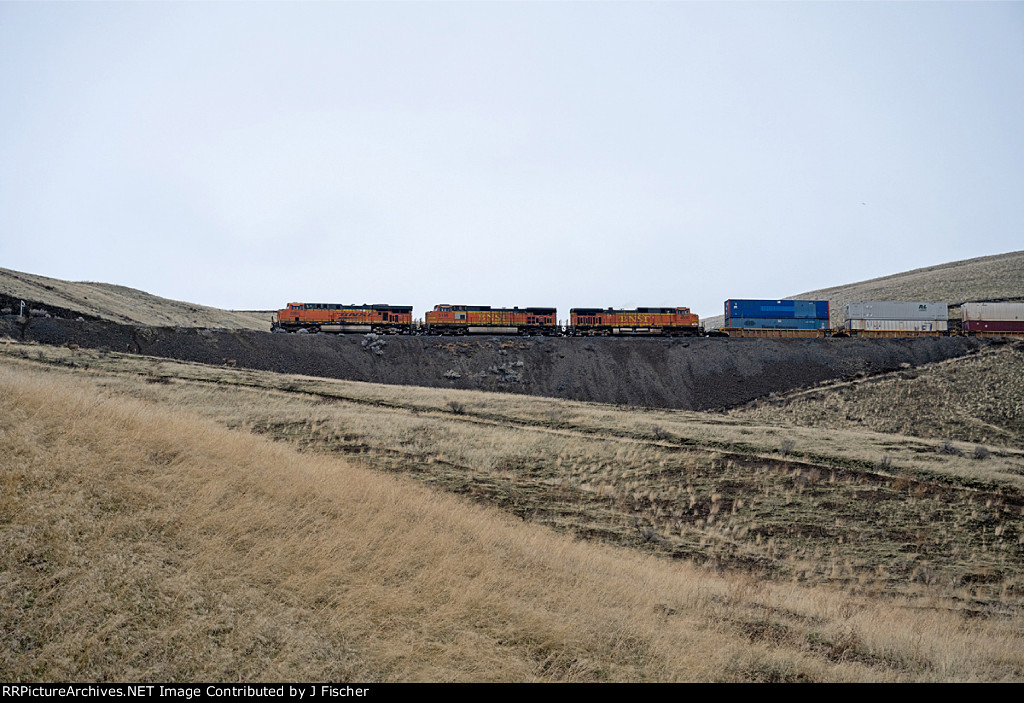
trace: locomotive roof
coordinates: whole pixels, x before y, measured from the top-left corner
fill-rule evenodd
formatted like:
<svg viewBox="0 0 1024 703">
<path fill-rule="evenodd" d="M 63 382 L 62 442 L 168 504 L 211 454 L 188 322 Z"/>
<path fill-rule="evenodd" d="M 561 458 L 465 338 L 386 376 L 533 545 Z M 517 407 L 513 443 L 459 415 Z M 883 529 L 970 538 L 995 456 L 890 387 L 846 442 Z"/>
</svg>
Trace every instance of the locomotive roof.
<svg viewBox="0 0 1024 703">
<path fill-rule="evenodd" d="M 674 314 L 680 308 L 668 307 L 639 307 L 635 309 L 594 308 L 573 308 L 569 311 L 576 314 L 591 315 L 606 313 L 645 313 Z"/>
<path fill-rule="evenodd" d="M 386 304 L 337 304 L 315 303 L 291 303 L 288 305 L 303 305 L 305 309 L 342 309 L 383 310 L 401 312 L 412 312 L 412 306 L 398 306 Z"/>
<path fill-rule="evenodd" d="M 436 311 L 439 307 L 448 307 L 455 311 L 486 311 L 509 312 L 523 312 L 542 315 L 547 314 L 556 314 L 556 308 L 552 307 L 529 307 L 521 308 L 517 307 L 507 308 L 496 308 L 489 306 L 452 305 L 444 304 L 440 304 L 434 307 Z"/>
</svg>

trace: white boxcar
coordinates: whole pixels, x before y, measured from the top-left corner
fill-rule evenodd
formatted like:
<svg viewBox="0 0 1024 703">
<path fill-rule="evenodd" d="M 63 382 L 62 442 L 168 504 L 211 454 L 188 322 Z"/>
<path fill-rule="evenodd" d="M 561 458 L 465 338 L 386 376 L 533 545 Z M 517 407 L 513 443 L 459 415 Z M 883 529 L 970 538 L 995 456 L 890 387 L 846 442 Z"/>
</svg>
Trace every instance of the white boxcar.
<svg viewBox="0 0 1024 703">
<path fill-rule="evenodd" d="M 912 321 L 948 321 L 948 305 L 944 302 L 890 301 L 863 301 L 846 303 L 846 320 L 889 320 Z"/>
<path fill-rule="evenodd" d="M 962 307 L 962 320 L 967 321 L 991 321 L 1024 322 L 1024 303 L 989 303 L 964 303 Z"/>
</svg>

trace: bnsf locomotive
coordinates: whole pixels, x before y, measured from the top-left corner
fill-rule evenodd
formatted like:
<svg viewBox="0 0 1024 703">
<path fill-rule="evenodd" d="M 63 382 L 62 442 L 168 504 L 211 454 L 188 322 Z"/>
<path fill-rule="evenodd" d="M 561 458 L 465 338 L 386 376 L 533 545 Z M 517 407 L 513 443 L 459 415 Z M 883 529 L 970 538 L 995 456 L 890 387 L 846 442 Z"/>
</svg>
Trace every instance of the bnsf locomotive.
<svg viewBox="0 0 1024 703">
<path fill-rule="evenodd" d="M 587 308 L 573 308 L 570 312 L 570 324 L 569 333 L 574 336 L 609 335 L 650 335 L 695 336 L 700 333 L 699 318 L 686 307 L 670 308 L 643 307 L 634 310 Z"/>
<path fill-rule="evenodd" d="M 292 332 L 301 330 L 330 332 L 406 334 L 411 333 L 413 328 L 412 306 L 393 306 L 385 304 L 365 305 L 354 305 L 307 303 L 289 303 L 286 309 L 277 311 L 277 319 L 272 328 Z"/>
<path fill-rule="evenodd" d="M 486 306 L 448 305 L 443 304 L 426 313 L 423 332 L 427 334 L 512 334 L 535 335 L 558 335 L 562 333 L 558 322 L 555 308 L 528 307 L 524 308 L 494 308 Z"/>
</svg>

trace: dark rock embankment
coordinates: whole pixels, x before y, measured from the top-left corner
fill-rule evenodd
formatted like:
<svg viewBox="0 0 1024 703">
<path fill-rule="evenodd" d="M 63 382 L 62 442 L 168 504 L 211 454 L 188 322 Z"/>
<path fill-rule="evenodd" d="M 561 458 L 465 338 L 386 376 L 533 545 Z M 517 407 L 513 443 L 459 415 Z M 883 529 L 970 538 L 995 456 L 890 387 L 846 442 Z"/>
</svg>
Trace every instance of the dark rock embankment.
<svg viewBox="0 0 1024 703">
<path fill-rule="evenodd" d="M 0 317 L 0 335 L 52 345 L 70 344 L 213 364 L 380 383 L 509 392 L 609 403 L 697 410 L 728 407 L 828 380 L 890 371 L 964 355 L 986 343 L 965 337 L 890 339 L 723 339 L 453 337 L 410 337 L 362 335 L 302 335 L 234 330 L 150 327 L 52 318 L 30 318 L 23 323 L 15 316 Z"/>
</svg>

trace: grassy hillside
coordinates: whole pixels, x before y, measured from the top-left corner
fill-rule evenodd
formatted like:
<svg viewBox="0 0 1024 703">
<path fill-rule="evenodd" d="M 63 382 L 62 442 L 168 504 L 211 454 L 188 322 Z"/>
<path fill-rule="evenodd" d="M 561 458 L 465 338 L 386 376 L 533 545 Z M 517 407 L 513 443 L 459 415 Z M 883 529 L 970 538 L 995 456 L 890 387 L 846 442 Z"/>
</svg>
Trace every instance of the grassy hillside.
<svg viewBox="0 0 1024 703">
<path fill-rule="evenodd" d="M 786 297 L 792 299 L 830 300 L 832 326 L 841 326 L 844 321 L 844 306 L 848 301 L 889 300 L 948 302 L 951 306 L 958 306 L 964 302 L 1007 299 L 1024 300 L 1024 250 L 1003 254 L 976 258 L 923 268 L 860 282 L 811 291 Z M 720 327 L 724 322 L 723 315 L 705 320 L 706 327 Z M 959 319 L 958 309 L 951 309 L 951 318 Z"/>
<path fill-rule="evenodd" d="M 479 392 L 391 387 L 207 366 L 119 354 L 11 343 L 0 345 L 5 445 L 0 533 L 10 579 L 1 583 L 5 630 L 16 634 L 1 666 L 26 678 L 351 678 L 389 680 L 1018 680 L 1024 677 L 1024 452 L 992 442 L 984 459 L 972 457 L 973 445 L 930 440 L 862 430 L 788 426 L 768 420 L 672 411 L 650 411 Z"/>
<path fill-rule="evenodd" d="M 1024 448 L 1024 341 L 987 348 L 970 356 L 848 382 L 828 383 L 816 388 L 761 400 L 731 412 L 730 417 L 790 424 L 795 426 L 843 429 L 858 427 L 880 432 L 935 439 L 947 438 L 984 445 L 991 443 Z"/>
<path fill-rule="evenodd" d="M 0 296 L 4 296 L 15 314 L 19 312 L 17 302 L 20 298 L 31 303 L 30 307 L 51 306 L 80 314 L 118 322 L 149 325 L 195 327 L 216 327 L 236 329 L 270 330 L 269 313 L 236 312 L 162 298 L 136 289 L 104 283 L 64 281 L 0 268 Z"/>
</svg>

